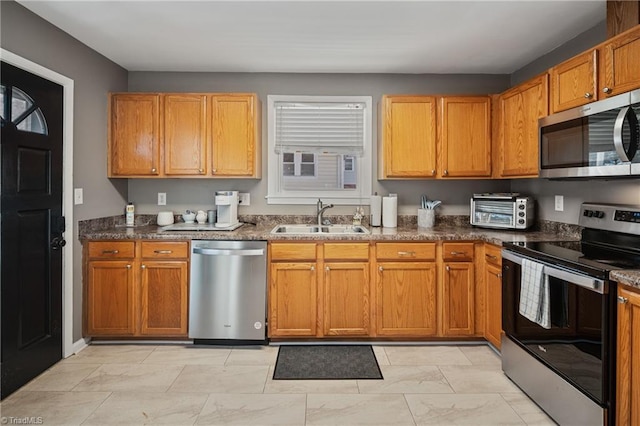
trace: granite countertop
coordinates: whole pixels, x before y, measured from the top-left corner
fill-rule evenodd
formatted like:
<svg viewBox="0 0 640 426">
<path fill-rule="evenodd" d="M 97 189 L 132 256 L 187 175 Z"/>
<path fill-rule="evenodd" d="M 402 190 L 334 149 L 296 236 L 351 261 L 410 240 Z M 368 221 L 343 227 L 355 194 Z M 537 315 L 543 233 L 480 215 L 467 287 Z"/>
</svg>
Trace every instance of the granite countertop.
<svg viewBox="0 0 640 426">
<path fill-rule="evenodd" d="M 615 281 L 622 284 L 640 289 L 640 270 L 618 270 L 610 272 L 610 278 Z"/>
</svg>

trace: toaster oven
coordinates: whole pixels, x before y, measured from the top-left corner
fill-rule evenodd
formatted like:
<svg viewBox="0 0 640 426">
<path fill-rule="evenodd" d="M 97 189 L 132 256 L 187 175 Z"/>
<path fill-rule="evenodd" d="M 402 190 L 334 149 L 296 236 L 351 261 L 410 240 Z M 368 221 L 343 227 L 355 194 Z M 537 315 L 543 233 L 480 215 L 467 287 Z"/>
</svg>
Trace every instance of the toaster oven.
<svg viewBox="0 0 640 426">
<path fill-rule="evenodd" d="M 471 206 L 470 223 L 474 226 L 489 228 L 508 229 L 517 229 L 522 230 L 527 229 L 533 225 L 535 217 L 534 208 L 534 202 L 533 198 L 516 193 L 484 193 L 482 194 L 474 194 L 470 202 Z"/>
</svg>

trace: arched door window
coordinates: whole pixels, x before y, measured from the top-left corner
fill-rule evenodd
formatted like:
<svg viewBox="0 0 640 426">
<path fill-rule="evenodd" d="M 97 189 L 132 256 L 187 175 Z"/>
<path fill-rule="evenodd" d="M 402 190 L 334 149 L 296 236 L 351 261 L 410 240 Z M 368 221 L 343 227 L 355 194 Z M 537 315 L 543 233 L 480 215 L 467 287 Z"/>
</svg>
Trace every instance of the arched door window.
<svg viewBox="0 0 640 426">
<path fill-rule="evenodd" d="M 8 121 L 15 125 L 18 130 L 28 132 L 47 135 L 48 131 L 45 118 L 41 110 L 35 103 L 32 98 L 20 89 L 14 86 L 6 86 L 2 85 L 0 88 L 0 115 L 2 126 L 6 125 Z M 8 102 L 9 97 L 11 101 Z"/>
</svg>

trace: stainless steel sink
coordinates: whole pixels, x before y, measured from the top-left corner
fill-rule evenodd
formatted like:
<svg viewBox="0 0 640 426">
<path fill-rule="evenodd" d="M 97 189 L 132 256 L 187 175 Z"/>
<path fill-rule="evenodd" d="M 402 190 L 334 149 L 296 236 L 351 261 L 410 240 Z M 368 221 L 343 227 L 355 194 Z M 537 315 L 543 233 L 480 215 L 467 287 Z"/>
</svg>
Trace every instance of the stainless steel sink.
<svg viewBox="0 0 640 426">
<path fill-rule="evenodd" d="M 366 227 L 359 225 L 325 225 L 321 226 L 315 225 L 287 224 L 281 224 L 274 227 L 271 233 L 276 234 L 298 235 L 305 234 L 369 234 L 370 232 Z"/>
</svg>

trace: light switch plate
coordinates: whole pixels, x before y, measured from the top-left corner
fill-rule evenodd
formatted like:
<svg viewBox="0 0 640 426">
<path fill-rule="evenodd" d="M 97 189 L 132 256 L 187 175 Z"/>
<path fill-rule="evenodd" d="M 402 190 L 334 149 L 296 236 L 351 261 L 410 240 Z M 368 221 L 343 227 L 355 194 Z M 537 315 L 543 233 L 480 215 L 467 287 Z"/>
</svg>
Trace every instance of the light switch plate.
<svg viewBox="0 0 640 426">
<path fill-rule="evenodd" d="M 158 194 L 158 198 L 157 203 L 158 205 L 162 206 L 166 205 L 166 193 L 163 193 L 159 192 Z"/>
<path fill-rule="evenodd" d="M 74 191 L 74 205 L 82 205 L 83 203 L 83 188 L 75 188 Z"/>
<path fill-rule="evenodd" d="M 555 211 L 563 211 L 564 209 L 564 197 L 561 195 L 556 195 L 555 198 Z"/>
</svg>

